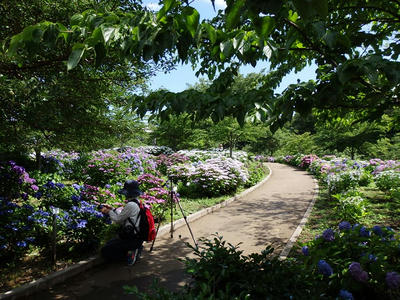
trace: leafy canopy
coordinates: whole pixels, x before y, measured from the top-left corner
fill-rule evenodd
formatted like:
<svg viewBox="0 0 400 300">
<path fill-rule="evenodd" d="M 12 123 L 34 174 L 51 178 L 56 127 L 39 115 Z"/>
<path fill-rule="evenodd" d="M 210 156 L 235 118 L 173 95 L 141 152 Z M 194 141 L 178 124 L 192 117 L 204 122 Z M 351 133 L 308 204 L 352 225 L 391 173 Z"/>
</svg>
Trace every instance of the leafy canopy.
<svg viewBox="0 0 400 300">
<path fill-rule="evenodd" d="M 134 12 L 88 10 L 73 16 L 68 24 L 46 21 L 26 28 L 19 34 L 14 36 L 7 48 L 7 53 L 18 64 L 34 63 L 34 57 L 45 47 L 53 48 L 58 43 L 70 44 L 69 56 L 65 58 L 69 70 L 76 68 L 83 61 L 91 61 L 99 67 L 108 55 L 117 55 L 121 61 L 142 59 L 157 62 L 169 55 L 177 61 L 189 62 L 198 69 L 196 74 L 207 74 L 210 79 L 215 79 L 211 89 L 202 93 L 192 90 L 176 94 L 159 92 L 146 97 L 135 98 L 133 104 L 142 116 L 147 112 L 157 113 L 164 119 L 168 113 L 179 113 L 187 112 L 201 118 L 210 116 L 217 121 L 228 115 L 233 115 L 242 125 L 248 112 L 258 112 L 260 119 L 270 121 L 274 130 L 291 119 L 294 111 L 303 114 L 309 114 L 312 108 L 333 111 L 339 114 L 354 110 L 362 112 L 359 119 L 368 120 L 377 119 L 388 109 L 398 106 L 400 71 L 398 59 L 400 47 L 399 42 L 400 2 L 396 0 L 381 1 L 377 0 L 306 0 L 270 1 L 254 0 L 226 1 L 227 7 L 212 20 L 201 20 L 198 11 L 189 5 L 189 1 L 163 0 L 161 9 L 156 13 L 144 10 Z M 241 64 L 255 65 L 260 60 L 270 61 L 271 72 L 265 76 L 259 88 L 241 98 L 225 94 Z M 290 86 L 280 95 L 275 95 L 273 91 L 290 71 L 297 71 L 314 62 L 318 68 L 316 81 L 302 82 Z"/>
</svg>

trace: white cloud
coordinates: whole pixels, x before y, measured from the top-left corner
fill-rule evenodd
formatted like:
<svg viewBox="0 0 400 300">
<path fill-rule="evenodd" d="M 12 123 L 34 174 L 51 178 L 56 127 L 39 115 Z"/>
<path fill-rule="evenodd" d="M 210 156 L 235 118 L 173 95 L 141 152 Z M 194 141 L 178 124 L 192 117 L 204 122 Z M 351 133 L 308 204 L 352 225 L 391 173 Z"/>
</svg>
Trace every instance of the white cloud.
<svg viewBox="0 0 400 300">
<path fill-rule="evenodd" d="M 225 0 L 215 0 L 215 7 L 217 10 L 220 9 L 225 9 L 227 5 L 226 4 Z M 211 0 L 200 0 L 204 3 L 210 4 L 211 6 Z"/>
<path fill-rule="evenodd" d="M 216 0 L 215 3 L 216 8 L 219 9 L 225 9 L 226 7 L 227 6 L 225 1 L 223 0 Z"/>
<path fill-rule="evenodd" d="M 145 5 L 147 6 L 146 7 L 151 10 L 153 11 L 157 11 L 160 10 L 161 6 L 157 3 L 149 3 Z"/>
</svg>

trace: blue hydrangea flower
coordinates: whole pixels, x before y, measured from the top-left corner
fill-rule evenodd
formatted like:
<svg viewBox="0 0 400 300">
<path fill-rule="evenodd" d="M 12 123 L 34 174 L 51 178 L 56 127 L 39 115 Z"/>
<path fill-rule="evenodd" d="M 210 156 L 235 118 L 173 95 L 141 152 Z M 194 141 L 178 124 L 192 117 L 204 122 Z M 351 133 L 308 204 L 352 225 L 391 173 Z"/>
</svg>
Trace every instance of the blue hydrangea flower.
<svg viewBox="0 0 400 300">
<path fill-rule="evenodd" d="M 370 231 L 368 231 L 366 227 L 362 226 L 359 232 L 360 236 L 363 237 L 369 237 L 370 235 Z"/>
<path fill-rule="evenodd" d="M 339 296 L 341 299 L 349 300 L 353 300 L 354 299 L 352 293 L 348 292 L 350 291 L 344 290 L 342 289 L 341 291 L 340 289 Z"/>
<path fill-rule="evenodd" d="M 53 181 L 49 181 L 45 184 L 44 185 L 45 188 L 50 188 L 51 189 L 55 188 L 56 185 L 55 184 Z"/>
<path fill-rule="evenodd" d="M 374 255 L 373 254 L 369 254 L 368 257 L 368 258 L 371 262 L 375 262 L 377 259 L 378 258 Z"/>
<path fill-rule="evenodd" d="M 396 289 L 400 287 L 400 275 L 396 272 L 388 272 L 386 275 L 386 282 L 389 288 L 392 289 Z"/>
<path fill-rule="evenodd" d="M 87 220 L 79 220 L 78 225 L 77 223 L 77 228 L 85 228 L 87 224 Z"/>
<path fill-rule="evenodd" d="M 72 183 L 72 187 L 76 190 L 79 191 L 82 187 L 79 185 L 75 183 L 73 185 Z"/>
<path fill-rule="evenodd" d="M 334 232 L 332 229 L 329 228 L 325 230 L 322 235 L 325 240 L 328 241 L 333 241 L 335 239 Z"/>
<path fill-rule="evenodd" d="M 309 250 L 308 246 L 303 246 L 302 248 L 302 252 L 305 256 L 309 256 Z"/>
<path fill-rule="evenodd" d="M 379 226 L 374 226 L 372 229 L 372 230 L 375 234 L 379 236 L 383 236 L 383 232 L 381 227 Z"/>
<path fill-rule="evenodd" d="M 344 230 L 350 230 L 351 228 L 351 224 L 349 222 L 345 221 L 341 222 L 339 224 L 339 230 L 343 231 Z"/>
<path fill-rule="evenodd" d="M 35 193 L 34 195 L 35 199 L 36 197 L 39 201 L 43 195 L 43 193 L 39 191 Z"/>
<path fill-rule="evenodd" d="M 333 274 L 333 270 L 329 264 L 324 260 L 320 260 L 318 263 L 317 268 L 318 266 L 318 271 L 322 274 L 326 276 L 329 276 Z"/>
<path fill-rule="evenodd" d="M 21 247 L 26 247 L 27 245 L 28 244 L 24 241 L 20 241 L 16 243 L 17 246 L 23 248 Z"/>
<path fill-rule="evenodd" d="M 62 183 L 56 183 L 55 186 L 57 186 L 59 188 L 63 188 L 66 186 Z"/>
<path fill-rule="evenodd" d="M 78 195 L 72 195 L 71 198 L 74 202 L 78 202 L 80 200 L 80 196 Z"/>
</svg>

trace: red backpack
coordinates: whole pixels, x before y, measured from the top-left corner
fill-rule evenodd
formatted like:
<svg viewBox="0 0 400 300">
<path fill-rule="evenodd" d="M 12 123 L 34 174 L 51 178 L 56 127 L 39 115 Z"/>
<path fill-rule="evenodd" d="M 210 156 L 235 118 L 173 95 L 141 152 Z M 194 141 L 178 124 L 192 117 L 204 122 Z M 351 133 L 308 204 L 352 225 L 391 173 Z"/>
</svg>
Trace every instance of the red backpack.
<svg viewBox="0 0 400 300">
<path fill-rule="evenodd" d="M 148 242 L 153 241 L 156 237 L 156 232 L 154 218 L 149 208 L 146 208 L 143 204 L 141 200 L 139 204 L 139 202 L 135 201 L 139 206 L 140 210 L 139 215 L 140 216 L 139 229 L 139 230 L 138 234 L 141 240 Z M 138 229 L 134 227 L 136 230 Z"/>
</svg>

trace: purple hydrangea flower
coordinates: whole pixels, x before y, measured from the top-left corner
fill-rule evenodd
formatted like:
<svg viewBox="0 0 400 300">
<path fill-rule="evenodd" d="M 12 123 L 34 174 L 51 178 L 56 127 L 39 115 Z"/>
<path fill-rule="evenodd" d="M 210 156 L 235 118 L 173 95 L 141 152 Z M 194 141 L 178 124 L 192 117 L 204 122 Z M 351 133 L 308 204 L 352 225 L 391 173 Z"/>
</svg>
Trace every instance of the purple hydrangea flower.
<svg viewBox="0 0 400 300">
<path fill-rule="evenodd" d="M 36 192 L 37 191 L 39 190 L 39 187 L 36 185 L 31 185 L 31 189 Z"/>
<path fill-rule="evenodd" d="M 340 289 L 339 296 L 341 299 L 349 300 L 353 300 L 354 299 L 352 293 L 348 292 L 350 291 L 344 290 L 342 289 L 341 291 Z"/>
<path fill-rule="evenodd" d="M 368 281 L 368 276 L 367 272 L 363 271 L 361 266 L 360 263 L 356 262 L 352 262 L 349 267 L 349 271 L 353 278 L 358 281 L 360 282 L 364 282 Z"/>
<path fill-rule="evenodd" d="M 322 235 L 325 240 L 328 241 L 333 241 L 335 239 L 334 235 L 334 231 L 331 229 L 329 228 L 325 230 Z"/>
<path fill-rule="evenodd" d="M 343 231 L 344 230 L 350 230 L 351 228 L 351 224 L 349 223 L 350 222 L 344 221 L 340 223 L 339 224 L 339 230 Z"/>
<path fill-rule="evenodd" d="M 309 250 L 308 246 L 303 246 L 302 248 L 302 252 L 305 256 L 309 256 Z"/>
<path fill-rule="evenodd" d="M 55 186 L 57 186 L 59 188 L 63 188 L 66 186 L 62 183 L 56 183 Z"/>
<path fill-rule="evenodd" d="M 322 274 L 326 276 L 329 276 L 333 274 L 333 271 L 330 265 L 324 260 L 320 260 L 318 263 L 318 271 Z"/>
<path fill-rule="evenodd" d="M 400 275 L 396 272 L 388 272 L 386 275 L 386 282 L 389 288 L 392 289 L 396 289 L 400 287 Z"/>
</svg>

